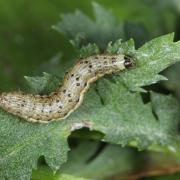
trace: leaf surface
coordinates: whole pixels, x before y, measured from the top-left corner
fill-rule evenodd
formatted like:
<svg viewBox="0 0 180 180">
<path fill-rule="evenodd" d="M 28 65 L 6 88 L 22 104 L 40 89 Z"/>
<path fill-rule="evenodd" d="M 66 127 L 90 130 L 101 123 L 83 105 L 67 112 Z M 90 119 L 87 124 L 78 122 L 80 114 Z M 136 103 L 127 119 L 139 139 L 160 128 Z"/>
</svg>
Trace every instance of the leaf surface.
<svg viewBox="0 0 180 180">
<path fill-rule="evenodd" d="M 109 54 L 113 49 L 132 55 L 136 60 L 136 66 L 134 69 L 121 73 L 121 76 L 108 79 L 106 78 L 99 80 L 96 86 L 96 90 L 93 88 L 88 92 L 82 105 L 70 116 L 66 120 L 45 124 L 30 123 L 24 121 L 1 110 L 0 115 L 0 175 L 1 179 L 9 178 L 10 179 L 29 179 L 31 174 L 32 168 L 36 168 L 37 161 L 40 156 L 44 156 L 46 161 L 51 168 L 55 171 L 67 160 L 67 153 L 69 149 L 67 139 L 71 132 L 82 127 L 86 127 L 92 130 L 99 131 L 105 135 L 102 140 L 110 143 L 133 146 L 139 149 L 149 149 L 162 152 L 166 152 L 175 154 L 179 156 L 180 138 L 178 131 L 179 112 L 179 105 L 172 96 L 167 96 L 154 93 L 151 93 L 151 101 L 145 105 L 139 92 L 141 86 L 149 85 L 163 78 L 158 73 L 170 65 L 178 61 L 178 53 L 180 49 L 180 42 L 173 43 L 173 34 L 169 34 L 155 39 L 147 43 L 137 50 L 133 46 L 132 40 L 124 43 L 115 44 L 108 47 Z M 46 83 L 41 87 L 46 87 L 50 77 L 46 75 L 40 81 Z M 38 83 L 30 83 L 33 89 L 37 89 Z M 38 82 L 40 77 L 29 79 L 34 82 L 35 78 Z"/>
</svg>

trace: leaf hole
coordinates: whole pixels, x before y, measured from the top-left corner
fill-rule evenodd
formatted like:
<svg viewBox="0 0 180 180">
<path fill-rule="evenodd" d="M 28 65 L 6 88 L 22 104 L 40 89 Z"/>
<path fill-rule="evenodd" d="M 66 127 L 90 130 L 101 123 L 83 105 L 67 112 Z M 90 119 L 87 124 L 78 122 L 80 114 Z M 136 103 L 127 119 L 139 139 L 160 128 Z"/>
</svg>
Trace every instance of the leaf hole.
<svg viewBox="0 0 180 180">
<path fill-rule="evenodd" d="M 153 108 L 152 109 L 152 113 L 157 121 L 159 121 L 158 115 L 157 114 Z"/>
<path fill-rule="evenodd" d="M 145 104 L 149 103 L 151 99 L 150 98 L 150 93 L 148 92 L 144 93 L 140 93 L 143 103 Z"/>
<path fill-rule="evenodd" d="M 89 160 L 88 158 L 86 162 L 87 164 L 91 162 L 98 157 L 105 148 L 106 148 L 107 144 L 108 143 L 103 143 L 103 142 L 99 144 L 96 150 L 93 155 L 89 157 Z"/>
</svg>

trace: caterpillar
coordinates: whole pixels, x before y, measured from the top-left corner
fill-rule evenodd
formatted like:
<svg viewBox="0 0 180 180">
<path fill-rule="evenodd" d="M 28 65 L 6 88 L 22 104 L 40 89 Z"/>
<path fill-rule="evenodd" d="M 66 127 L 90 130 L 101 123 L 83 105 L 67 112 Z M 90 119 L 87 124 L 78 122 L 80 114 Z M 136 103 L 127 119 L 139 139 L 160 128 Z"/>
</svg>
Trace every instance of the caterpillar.
<svg viewBox="0 0 180 180">
<path fill-rule="evenodd" d="M 10 113 L 30 122 L 35 122 L 46 123 L 51 121 L 64 119 L 66 118 L 81 105 L 85 93 L 88 89 L 90 84 L 106 74 L 110 74 L 134 67 L 134 61 L 132 57 L 123 54 L 113 55 L 102 54 L 88 57 L 84 59 L 79 60 L 69 72 L 65 74 L 63 82 L 61 87 L 60 87 L 54 92 L 49 95 L 41 95 L 26 94 L 20 91 L 18 92 L 6 92 L 0 93 L 0 107 Z"/>
</svg>

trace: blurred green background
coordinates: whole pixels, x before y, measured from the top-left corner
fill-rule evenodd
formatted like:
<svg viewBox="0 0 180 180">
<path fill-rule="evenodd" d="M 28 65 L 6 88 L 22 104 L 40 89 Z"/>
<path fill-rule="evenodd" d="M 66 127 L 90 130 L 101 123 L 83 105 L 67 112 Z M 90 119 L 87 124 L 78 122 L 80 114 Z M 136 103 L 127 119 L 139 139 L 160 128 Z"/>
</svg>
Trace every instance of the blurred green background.
<svg viewBox="0 0 180 180">
<path fill-rule="evenodd" d="M 55 24 L 60 20 L 59 15 L 68 12 L 72 12 L 76 9 L 80 9 L 86 14 L 93 17 L 91 0 L 84 1 L 80 0 L 67 1 L 63 0 L 38 0 L 34 1 L 26 0 L 1 0 L 0 3 L 0 84 L 1 82 L 0 90 L 7 90 L 20 87 L 21 81 L 24 75 L 34 75 L 34 73 L 43 62 L 47 61 L 60 51 L 63 53 L 65 59 L 73 55 L 73 47 L 69 44 L 68 39 L 51 28 Z M 107 0 L 97 0 L 98 3 L 111 10 L 117 17 L 120 20 L 130 21 L 134 23 L 142 23 L 152 36 L 155 36 L 176 30 L 176 26 L 178 7 L 172 1 L 148 0 L 135 0 L 131 1 L 123 0 L 115 0 L 111 1 Z"/>
</svg>

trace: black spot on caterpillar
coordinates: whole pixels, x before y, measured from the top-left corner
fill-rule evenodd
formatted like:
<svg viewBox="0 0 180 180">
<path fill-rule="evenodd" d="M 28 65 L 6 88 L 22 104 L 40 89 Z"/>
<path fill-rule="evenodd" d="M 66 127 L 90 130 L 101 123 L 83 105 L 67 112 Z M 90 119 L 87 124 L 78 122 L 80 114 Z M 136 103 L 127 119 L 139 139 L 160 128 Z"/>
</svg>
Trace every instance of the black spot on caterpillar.
<svg viewBox="0 0 180 180">
<path fill-rule="evenodd" d="M 107 74 L 112 74 L 129 68 L 134 66 L 134 62 L 133 58 L 121 54 L 117 55 L 101 55 L 91 56 L 76 63 L 76 65 L 67 73 L 66 73 L 61 87 L 57 91 L 52 93 L 48 96 L 42 96 L 38 95 L 26 94 L 22 92 L 10 92 L 8 93 L 4 92 L 0 94 L 0 107 L 8 112 L 18 116 L 30 122 L 35 122 L 46 123 L 51 121 L 64 119 L 67 117 L 81 105 L 85 93 L 88 89 L 90 84 L 95 81 L 99 78 Z"/>
</svg>

